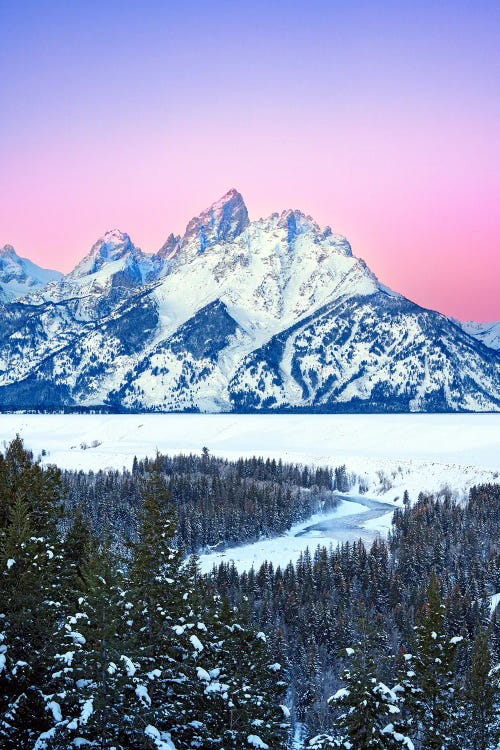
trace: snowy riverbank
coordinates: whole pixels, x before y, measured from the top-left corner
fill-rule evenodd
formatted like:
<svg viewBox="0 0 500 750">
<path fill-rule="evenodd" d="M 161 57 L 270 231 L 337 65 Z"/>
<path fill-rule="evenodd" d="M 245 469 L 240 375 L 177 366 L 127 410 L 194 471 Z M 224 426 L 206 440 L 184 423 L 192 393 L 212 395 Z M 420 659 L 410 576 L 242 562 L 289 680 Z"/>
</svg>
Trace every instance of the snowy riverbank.
<svg viewBox="0 0 500 750">
<path fill-rule="evenodd" d="M 341 542 L 361 539 L 368 545 L 381 533 L 385 536 L 385 530 L 392 516 L 394 505 L 373 499 L 345 494 L 341 496 L 342 500 L 336 509 L 326 514 L 317 514 L 300 524 L 295 525 L 284 535 L 221 551 L 216 551 L 200 556 L 200 565 L 203 572 L 210 572 L 214 565 L 218 565 L 222 562 L 233 562 L 240 573 L 253 567 L 257 569 L 267 560 L 284 568 L 290 561 L 295 562 L 303 551 L 308 547 L 312 555 L 318 545 L 324 546 L 335 545 Z M 370 520 L 372 524 L 371 528 L 365 528 L 364 523 Z M 380 527 L 380 533 L 376 525 L 378 520 Z"/>
</svg>

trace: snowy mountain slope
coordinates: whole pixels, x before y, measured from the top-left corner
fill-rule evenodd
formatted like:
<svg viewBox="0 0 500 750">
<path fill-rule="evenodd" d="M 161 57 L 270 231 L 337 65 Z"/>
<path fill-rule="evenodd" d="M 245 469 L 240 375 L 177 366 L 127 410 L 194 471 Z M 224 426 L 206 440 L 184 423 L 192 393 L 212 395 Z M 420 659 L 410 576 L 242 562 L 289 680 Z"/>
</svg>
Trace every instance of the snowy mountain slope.
<svg viewBox="0 0 500 750">
<path fill-rule="evenodd" d="M 6 245 L 0 249 L 0 302 L 6 303 L 14 301 L 29 294 L 37 289 L 43 288 L 48 282 L 58 280 L 63 276 L 60 272 L 41 268 L 27 259 L 19 257 L 11 245 Z"/>
<path fill-rule="evenodd" d="M 137 353 L 148 339 L 148 333 L 158 322 L 157 311 L 145 287 L 132 295 L 100 319 L 83 322 L 72 317 L 66 303 L 48 303 L 31 307 L 30 317 L 26 320 L 26 314 L 12 320 L 10 325 L 0 338 L 0 404 L 11 406 L 28 399 L 45 408 L 59 407 L 69 403 L 103 403 L 107 391 L 102 390 L 107 378 L 114 382 L 138 357 Z M 123 369 L 123 359 L 128 364 Z"/>
<path fill-rule="evenodd" d="M 484 345 L 497 351 L 500 351 L 500 322 L 491 322 L 481 323 L 470 321 L 458 323 L 465 332 L 483 343 Z"/>
<path fill-rule="evenodd" d="M 189 223 L 183 238 L 171 234 L 157 255 L 147 255 L 133 245 L 129 236 L 115 230 L 103 236 L 69 275 L 15 304 L 5 306 L 5 327 L 0 333 L 0 406 L 58 408 L 65 405 L 105 406 L 127 410 L 214 411 L 276 409 L 411 411 L 500 410 L 500 355 L 483 345 L 447 317 L 420 308 L 381 284 L 363 261 L 353 256 L 347 239 L 317 225 L 312 218 L 291 210 L 251 222 L 241 195 L 233 189 Z"/>
<path fill-rule="evenodd" d="M 264 347 L 251 353 L 241 364 L 228 387 L 233 408 L 243 410 L 261 408 L 307 408 L 322 411 L 340 410 L 415 411 L 495 411 L 500 409 L 500 373 L 498 356 L 489 357 L 465 334 L 446 317 L 421 308 L 407 300 L 379 292 L 370 296 L 347 299 L 327 306 L 317 314 L 274 337 Z"/>
<path fill-rule="evenodd" d="M 223 358 L 235 343 L 246 336 L 222 302 L 217 300 L 199 311 L 167 338 L 154 346 L 128 373 L 122 385 L 109 394 L 108 402 L 113 405 L 123 405 L 130 409 L 141 409 L 144 403 L 155 406 L 161 398 L 160 408 L 173 411 L 226 411 L 229 407 L 225 393 L 227 378 L 224 374 Z"/>
</svg>

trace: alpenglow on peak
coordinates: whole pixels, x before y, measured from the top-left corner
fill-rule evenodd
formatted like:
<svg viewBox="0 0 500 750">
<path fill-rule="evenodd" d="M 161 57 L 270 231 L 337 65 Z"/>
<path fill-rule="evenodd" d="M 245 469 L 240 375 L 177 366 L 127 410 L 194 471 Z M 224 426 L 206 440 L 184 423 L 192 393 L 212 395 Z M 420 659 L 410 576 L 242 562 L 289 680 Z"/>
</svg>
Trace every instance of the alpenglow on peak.
<svg viewBox="0 0 500 750">
<path fill-rule="evenodd" d="M 201 253 L 208 247 L 221 242 L 230 242 L 241 234 L 249 226 L 248 210 L 240 193 L 236 189 L 231 189 L 210 207 L 194 218 L 188 224 L 182 242 L 182 246 L 194 242 L 200 243 L 198 249 Z"/>
<path fill-rule="evenodd" d="M 108 231 L 94 243 L 89 252 L 77 265 L 69 275 L 75 277 L 95 273 L 107 262 L 117 261 L 127 254 L 136 251 L 129 235 L 117 229 L 113 229 Z"/>
</svg>

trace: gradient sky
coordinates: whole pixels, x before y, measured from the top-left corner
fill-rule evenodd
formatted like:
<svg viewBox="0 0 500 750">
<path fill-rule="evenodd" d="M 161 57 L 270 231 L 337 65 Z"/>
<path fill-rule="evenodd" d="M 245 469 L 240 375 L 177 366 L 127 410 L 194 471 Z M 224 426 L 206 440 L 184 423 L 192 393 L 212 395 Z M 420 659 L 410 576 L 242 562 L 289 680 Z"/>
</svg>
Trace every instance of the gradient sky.
<svg viewBox="0 0 500 750">
<path fill-rule="evenodd" d="M 106 229 L 121 228 L 146 252 L 158 249 L 170 231 L 182 232 L 188 220 L 233 186 L 241 190 L 253 219 L 287 208 L 300 208 L 349 238 L 356 255 L 362 256 L 382 281 L 424 305 L 463 319 L 500 320 L 500 119 L 499 2 L 389 2 L 261 0 L 224 2 L 93 0 L 83 2 L 0 0 L 0 246 L 6 243 L 43 266 L 69 271 Z"/>
</svg>

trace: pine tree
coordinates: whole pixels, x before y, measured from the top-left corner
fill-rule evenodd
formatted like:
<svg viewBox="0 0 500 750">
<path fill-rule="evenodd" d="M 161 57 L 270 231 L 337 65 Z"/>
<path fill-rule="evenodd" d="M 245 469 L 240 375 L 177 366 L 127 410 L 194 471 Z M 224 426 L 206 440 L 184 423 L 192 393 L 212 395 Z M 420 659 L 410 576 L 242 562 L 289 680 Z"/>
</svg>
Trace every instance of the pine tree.
<svg viewBox="0 0 500 750">
<path fill-rule="evenodd" d="M 348 747 L 378 750 L 394 750 L 398 748 L 413 748 L 412 743 L 401 720 L 400 701 L 396 690 L 390 688 L 378 678 L 378 664 L 380 660 L 380 638 L 367 628 L 363 632 L 364 637 L 355 647 L 346 649 L 351 659 L 351 664 L 344 672 L 343 679 L 346 685 L 335 693 L 329 700 L 330 705 L 340 707 L 342 713 L 337 717 L 336 724 L 337 735 L 336 739 L 340 747 Z M 329 743 L 328 734 L 323 744 L 318 747 L 336 746 Z"/>
<path fill-rule="evenodd" d="M 465 682 L 464 699 L 464 720 L 466 746 L 472 750 L 488 750 L 496 745 L 500 740 L 500 669 L 494 669 L 489 642 L 489 635 L 487 630 L 483 628 L 478 631 L 474 640 L 472 652 L 471 665 Z"/>
<path fill-rule="evenodd" d="M 21 439 L 17 438 L 10 445 L 0 463 L 0 502 L 2 509 L 2 525 L 0 529 L 0 745 L 5 749 L 29 746 L 35 736 L 50 724 L 44 696 L 51 691 L 51 680 L 49 668 L 57 642 L 58 621 L 61 609 L 62 556 L 57 530 L 57 523 L 60 516 L 60 502 L 61 490 L 59 473 L 53 468 L 45 469 L 33 461 L 32 454 L 24 450 Z"/>
<path fill-rule="evenodd" d="M 447 750 L 455 747 L 455 740 L 457 735 L 456 722 L 458 716 L 457 685 L 455 670 L 455 662 L 457 646 L 462 640 L 461 636 L 450 638 L 445 629 L 446 610 L 441 601 L 438 578 L 433 573 L 427 592 L 427 601 L 415 629 L 415 647 L 413 667 L 415 674 L 411 702 L 411 710 L 419 729 L 418 737 L 425 750 Z"/>
<path fill-rule="evenodd" d="M 82 507 L 82 505 L 78 505 L 67 517 L 70 525 L 64 539 L 62 558 L 64 581 L 64 591 L 69 606 L 74 610 L 77 603 L 77 599 L 85 585 L 84 578 L 85 571 L 89 564 L 98 546 L 97 541 Z"/>
<path fill-rule="evenodd" d="M 139 518 L 138 540 L 130 545 L 132 554 L 129 578 L 129 595 L 132 606 L 129 614 L 132 626 L 132 645 L 134 661 L 138 666 L 137 678 L 148 684 L 147 705 L 143 709 L 143 716 L 147 718 L 149 729 L 154 732 L 164 741 L 179 733 L 178 727 L 183 725 L 187 708 L 194 700 L 187 681 L 185 661 L 189 659 L 190 651 L 182 636 L 186 630 L 198 632 L 204 628 L 196 594 L 197 561 L 185 566 L 183 560 L 183 551 L 175 544 L 176 522 L 164 476 L 160 473 L 160 460 L 158 455 L 144 484 L 144 502 Z"/>
<path fill-rule="evenodd" d="M 235 611 L 225 598 L 221 603 L 215 600 L 216 608 L 206 619 L 206 631 L 190 636 L 193 648 L 192 661 L 196 676 L 192 681 L 194 700 L 191 713 L 187 717 L 186 725 L 196 729 L 190 740 L 193 744 L 181 744 L 181 748 L 189 746 L 208 748 L 228 747 L 233 748 L 252 746 L 263 748 L 285 747 L 289 731 L 289 712 L 284 702 L 287 686 L 286 680 L 280 678 L 283 666 L 273 660 L 266 635 L 262 632 L 255 632 L 244 613 Z"/>
<path fill-rule="evenodd" d="M 62 633 L 66 646 L 55 656 L 53 678 L 59 681 L 55 693 L 46 697 L 54 719 L 50 729 L 40 734 L 37 749 L 48 748 L 59 750 L 87 745 L 101 749 L 128 750 L 134 747 L 153 747 L 152 743 L 142 745 L 134 742 L 137 735 L 146 741 L 144 733 L 146 726 L 141 716 L 148 688 L 136 677 L 137 665 L 129 655 L 128 614 L 130 607 L 125 595 L 125 582 L 118 560 L 111 550 L 109 542 L 105 542 L 82 571 L 83 591 L 78 601 L 78 609 L 66 619 Z"/>
</svg>

